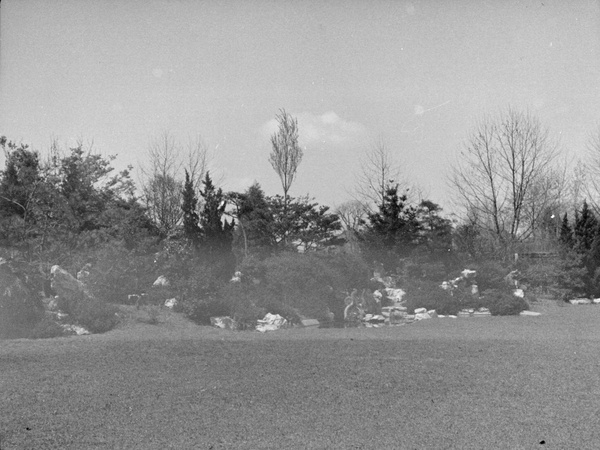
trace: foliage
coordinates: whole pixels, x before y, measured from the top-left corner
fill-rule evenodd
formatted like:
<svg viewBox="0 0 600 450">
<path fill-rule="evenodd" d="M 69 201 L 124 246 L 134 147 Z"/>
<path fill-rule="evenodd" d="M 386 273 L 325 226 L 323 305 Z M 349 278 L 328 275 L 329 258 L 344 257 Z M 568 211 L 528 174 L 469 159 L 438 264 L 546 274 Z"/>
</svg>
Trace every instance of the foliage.
<svg viewBox="0 0 600 450">
<path fill-rule="evenodd" d="M 236 206 L 236 216 L 238 220 L 238 228 L 235 241 L 238 247 L 242 247 L 242 252 L 243 258 L 253 255 L 263 258 L 273 253 L 276 245 L 272 231 L 274 219 L 267 198 L 259 184 L 255 182 L 243 193 L 229 192 L 226 197 Z"/>
<path fill-rule="evenodd" d="M 272 234 L 272 239 L 277 245 L 280 250 L 288 250 L 293 249 L 307 251 L 325 247 L 335 242 L 336 234 L 341 228 L 341 224 L 337 215 L 329 212 L 329 207 L 318 204 L 308 197 L 289 198 L 286 205 L 286 199 L 278 195 L 267 198 L 273 221 L 270 230 Z"/>
<path fill-rule="evenodd" d="M 120 241 L 113 240 L 97 246 L 82 254 L 75 272 L 88 262 L 91 266 L 90 274 L 85 282 L 87 287 L 94 297 L 101 299 L 107 302 L 120 303 L 126 303 L 128 294 L 139 294 L 151 286 L 156 277 L 154 273 L 154 260 L 152 240 L 141 243 L 134 249 L 129 249 Z"/>
<path fill-rule="evenodd" d="M 344 298 L 337 298 L 336 293 L 367 287 L 369 278 L 367 265 L 358 256 L 345 254 L 333 255 L 310 253 L 303 254 L 292 252 L 286 252 L 261 260 L 245 261 L 241 269 L 244 275 L 242 284 L 248 292 L 247 296 L 249 304 L 267 309 L 272 313 L 278 313 L 290 320 L 297 320 L 300 315 L 316 318 L 325 317 L 328 309 L 332 312 Z M 253 280 L 261 281 L 257 286 Z"/>
<path fill-rule="evenodd" d="M 200 240 L 201 232 L 199 224 L 199 216 L 197 212 L 197 205 L 198 201 L 193 181 L 190 177 L 189 172 L 185 169 L 185 181 L 182 194 L 183 226 L 183 230 L 185 237 L 193 243 L 197 247 Z"/>
<path fill-rule="evenodd" d="M 529 307 L 527 303 L 523 298 L 512 295 L 512 293 L 497 289 L 489 289 L 482 292 L 482 301 L 494 316 L 517 315 L 521 312 L 528 309 Z"/>
<path fill-rule="evenodd" d="M 40 321 L 35 324 L 35 325 L 28 334 L 28 337 L 32 339 L 43 339 L 59 337 L 64 335 L 64 331 L 60 324 L 47 315 L 44 315 Z"/>
<path fill-rule="evenodd" d="M 515 286 L 509 286 L 505 279 L 508 274 L 514 269 L 509 265 L 501 261 L 490 259 L 473 265 L 473 268 L 477 271 L 476 280 L 480 292 L 490 289 L 495 289 L 505 291 L 512 294 L 512 290 Z"/>
<path fill-rule="evenodd" d="M 418 308 L 425 308 L 428 310 L 434 309 L 438 314 L 447 315 L 455 315 L 461 310 L 465 308 L 477 308 L 485 306 L 478 296 L 473 296 L 468 291 L 463 289 L 455 290 L 453 294 L 439 287 L 440 283 L 436 283 L 431 281 L 412 280 L 402 287 L 406 292 L 405 298 L 407 310 L 411 312 Z"/>
<path fill-rule="evenodd" d="M 225 197 L 221 188 L 216 188 L 213 183 L 209 172 L 207 172 L 203 181 L 204 188 L 200 193 L 203 199 L 203 207 L 200 216 L 201 244 L 200 249 L 202 254 L 206 257 L 210 264 L 216 267 L 215 274 L 221 278 L 227 278 L 231 276 L 235 265 L 234 256 L 232 251 L 233 231 L 235 223 L 223 219 L 227 203 Z"/>
<path fill-rule="evenodd" d="M 2 286 L 0 293 L 0 338 L 17 337 L 24 335 L 43 317 L 43 305 L 38 293 L 28 280 L 27 274 L 19 270 L 11 263 L 3 261 L 0 265 L 0 286 Z"/>
<path fill-rule="evenodd" d="M 70 316 L 70 321 L 83 327 L 92 333 L 104 333 L 114 328 L 120 320 L 117 315 L 118 309 L 116 306 L 99 299 L 91 298 L 82 294 L 78 297 L 67 298 L 63 297 L 58 297 L 58 308 L 63 312 Z"/>
<path fill-rule="evenodd" d="M 407 195 L 398 195 L 398 185 L 387 185 L 383 203 L 379 205 L 379 211 L 368 214 L 369 223 L 363 235 L 363 248 L 371 259 L 382 261 L 386 268 L 396 267 L 397 259 L 409 256 L 418 243 L 421 227 L 417 219 L 417 209 L 407 204 Z"/>
</svg>

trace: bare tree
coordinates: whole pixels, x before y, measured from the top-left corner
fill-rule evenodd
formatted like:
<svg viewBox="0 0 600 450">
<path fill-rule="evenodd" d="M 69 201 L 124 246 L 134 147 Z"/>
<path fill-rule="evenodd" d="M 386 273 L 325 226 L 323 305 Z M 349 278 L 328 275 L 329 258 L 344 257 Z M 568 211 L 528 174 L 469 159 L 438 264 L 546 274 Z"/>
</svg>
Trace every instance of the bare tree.
<svg viewBox="0 0 600 450">
<path fill-rule="evenodd" d="M 299 165 L 303 156 L 303 152 L 298 143 L 298 127 L 297 120 L 290 115 L 282 108 L 276 118 L 279 125 L 278 131 L 271 136 L 272 151 L 269 157 L 269 161 L 281 180 L 282 186 L 284 193 L 284 201 L 287 206 L 288 192 L 293 182 Z"/>
<path fill-rule="evenodd" d="M 583 189 L 587 195 L 589 201 L 596 213 L 600 213 L 600 125 L 598 125 L 595 131 L 590 134 L 586 148 L 587 152 L 585 163 L 580 162 L 575 169 L 575 183 L 579 182 L 576 186 L 578 195 L 580 193 L 579 189 Z M 579 208 L 581 204 L 581 199 L 577 197 L 577 203 L 576 208 Z"/>
<path fill-rule="evenodd" d="M 532 235 L 543 212 L 553 205 L 565 183 L 555 180 L 559 174 L 556 170 L 555 163 L 558 153 L 556 144 L 549 139 L 549 134 L 537 119 L 528 114 L 509 108 L 507 112 L 496 118 L 487 117 L 481 120 L 465 143 L 459 159 L 452 169 L 452 173 L 449 182 L 466 210 L 478 217 L 478 226 L 492 233 L 501 243 L 506 244 L 528 238 Z"/>
<path fill-rule="evenodd" d="M 148 148 L 148 155 L 147 164 L 141 166 L 142 176 L 141 186 L 144 200 L 150 216 L 162 232 L 167 235 L 173 231 L 181 222 L 183 215 L 182 209 L 183 169 L 187 170 L 193 183 L 194 188 L 198 193 L 201 186 L 201 181 L 206 171 L 210 156 L 207 147 L 199 135 L 189 140 L 185 149 L 170 132 L 164 132 L 151 141 Z"/>
<path fill-rule="evenodd" d="M 357 200 L 350 200 L 341 204 L 336 208 L 335 212 L 339 217 L 345 229 L 357 232 L 359 231 L 367 216 L 368 210 L 364 204 Z"/>
<path fill-rule="evenodd" d="M 354 250 L 358 249 L 358 242 L 359 234 L 366 220 L 369 210 L 361 201 L 355 200 L 350 200 L 341 204 L 336 208 L 335 212 L 339 217 L 344 229 L 345 238 L 350 248 Z"/>
<path fill-rule="evenodd" d="M 402 181 L 402 175 L 399 163 L 390 152 L 383 138 L 380 136 L 372 145 L 369 150 L 365 153 L 361 159 L 359 172 L 355 175 L 354 199 L 360 201 L 371 213 L 383 203 L 387 186 L 392 185 L 399 184 L 399 191 L 408 194 L 410 190 L 417 194 L 417 189 L 412 189 L 408 183 Z M 410 200 L 415 200 L 411 192 Z"/>
</svg>

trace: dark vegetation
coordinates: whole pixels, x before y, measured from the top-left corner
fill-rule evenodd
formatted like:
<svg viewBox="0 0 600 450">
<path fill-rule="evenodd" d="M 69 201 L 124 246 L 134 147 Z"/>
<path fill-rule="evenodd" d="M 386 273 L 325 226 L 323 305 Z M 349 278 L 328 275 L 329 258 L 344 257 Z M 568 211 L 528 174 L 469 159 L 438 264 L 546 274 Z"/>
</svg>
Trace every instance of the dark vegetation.
<svg viewBox="0 0 600 450">
<path fill-rule="evenodd" d="M 164 174 L 152 173 L 141 198 L 137 193 L 129 169 L 116 173 L 111 164 L 115 156 L 105 157 L 80 144 L 65 151 L 54 145 L 44 160 L 36 150 L 0 138 L 7 162 L 0 176 L 0 246 L 2 285 L 0 296 L 0 337 L 50 337 L 58 334 L 58 327 L 44 312 L 42 297 L 48 297 L 50 268 L 57 264 L 74 275 L 87 263 L 90 270 L 85 282 L 90 298 L 59 299 L 59 307 L 74 322 L 97 334 L 111 329 L 117 324 L 116 305 L 129 302 L 129 294 L 144 294 L 145 304 L 159 306 L 168 298 L 178 298 L 177 310 L 199 324 L 209 324 L 212 316 L 229 315 L 246 328 L 269 312 L 282 315 L 294 324 L 305 318 L 341 317 L 345 298 L 354 288 L 368 296 L 382 285 L 372 281 L 374 262 L 407 293 L 407 307 L 435 309 L 441 314 L 456 314 L 460 309 L 486 307 L 495 315 L 519 314 L 540 293 L 566 300 L 575 296 L 600 296 L 600 227 L 594 213 L 584 201 L 571 222 L 565 213 L 560 230 L 546 230 L 553 246 L 552 257 L 541 260 L 514 258 L 519 242 L 508 235 L 492 236 L 474 220 L 455 223 L 443 216 L 441 206 L 427 200 L 412 202 L 393 180 L 384 180 L 379 205 L 362 205 L 363 211 L 349 222 L 308 196 L 292 197 L 287 194 L 303 155 L 297 147 L 297 124 L 282 110 L 279 134 L 273 137 L 274 152 L 270 161 L 281 179 L 285 195 L 268 196 L 256 182 L 243 192 L 222 192 L 207 170 L 199 176 L 195 167 L 187 168 L 182 182 Z M 442 281 L 456 278 L 464 268 L 476 269 L 480 296 L 471 294 L 470 284 L 450 292 L 439 289 Z M 525 300 L 514 296 L 505 276 L 517 269 L 521 288 L 525 287 Z M 153 280 L 162 275 L 170 281 L 168 286 L 152 287 Z M 235 272 L 241 272 L 237 282 L 230 281 Z M 288 150 L 295 160 L 285 159 Z"/>
</svg>

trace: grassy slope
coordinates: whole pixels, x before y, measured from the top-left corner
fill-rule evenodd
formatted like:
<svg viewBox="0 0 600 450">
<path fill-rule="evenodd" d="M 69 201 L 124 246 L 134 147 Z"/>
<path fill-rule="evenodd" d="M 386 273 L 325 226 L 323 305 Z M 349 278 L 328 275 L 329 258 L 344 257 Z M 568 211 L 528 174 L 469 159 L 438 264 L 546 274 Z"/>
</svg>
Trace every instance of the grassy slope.
<svg viewBox="0 0 600 450">
<path fill-rule="evenodd" d="M 551 309 L 544 316 L 524 318 L 512 317 L 431 320 L 405 326 L 374 329 L 293 329 L 264 334 L 252 332 L 236 333 L 191 325 L 172 314 L 158 327 L 133 322 L 105 335 L 74 337 L 42 341 L 0 341 L 0 449 L 84 448 L 249 448 L 460 448 L 600 448 L 600 307 L 582 306 Z"/>
</svg>

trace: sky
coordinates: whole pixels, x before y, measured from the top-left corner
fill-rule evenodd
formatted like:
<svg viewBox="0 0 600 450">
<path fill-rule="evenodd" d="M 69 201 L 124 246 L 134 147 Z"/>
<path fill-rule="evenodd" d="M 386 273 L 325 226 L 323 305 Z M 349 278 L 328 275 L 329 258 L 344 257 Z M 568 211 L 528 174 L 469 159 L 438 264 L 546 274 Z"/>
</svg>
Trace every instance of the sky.
<svg viewBox="0 0 600 450">
<path fill-rule="evenodd" d="M 268 195 L 282 193 L 280 181 L 268 161 L 276 116 L 282 108 L 298 119 L 303 159 L 289 194 L 314 196 L 318 202 L 334 207 L 349 199 L 364 155 L 380 140 L 400 167 L 405 182 L 419 186 L 423 194 L 449 211 L 453 196 L 447 184 L 449 169 L 479 119 L 510 107 L 531 112 L 558 138 L 565 158 L 583 157 L 588 138 L 600 122 L 600 9 L 598 1 L 484 1 L 371 1 L 153 0 L 3 0 L 0 5 L 0 134 L 45 153 L 54 138 L 68 146 L 81 139 L 105 155 L 116 154 L 115 168 L 147 165 L 149 144 L 166 131 L 183 144 L 199 135 L 212 153 L 211 171 L 219 177 L 225 190 L 243 190 L 257 180 Z"/>
</svg>

